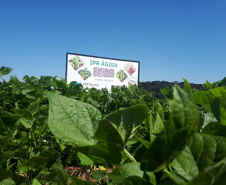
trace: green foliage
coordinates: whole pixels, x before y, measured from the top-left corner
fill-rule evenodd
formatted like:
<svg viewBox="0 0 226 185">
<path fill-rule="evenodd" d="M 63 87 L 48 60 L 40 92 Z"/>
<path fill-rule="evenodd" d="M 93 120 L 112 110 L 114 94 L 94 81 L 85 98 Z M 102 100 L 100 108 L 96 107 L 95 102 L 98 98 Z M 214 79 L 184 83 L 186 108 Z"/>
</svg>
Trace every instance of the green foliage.
<svg viewBox="0 0 226 185">
<path fill-rule="evenodd" d="M 136 105 L 129 108 L 123 109 L 108 115 L 103 120 L 99 122 L 99 125 L 97 130 L 94 136 L 94 138 L 100 141 L 110 143 L 117 145 L 122 148 L 123 148 L 128 141 L 136 131 L 138 127 L 142 124 L 142 122 L 147 116 L 148 110 L 147 106 L 143 105 Z"/>
<path fill-rule="evenodd" d="M 140 163 L 136 163 L 132 162 L 133 163 L 127 163 L 121 166 L 114 170 L 109 174 L 108 175 L 111 179 L 113 183 L 117 184 L 126 183 L 128 181 L 128 177 L 133 177 L 135 178 L 140 177 L 141 179 L 144 178 L 141 182 L 144 183 L 148 184 L 149 176 L 148 175 L 152 176 L 153 174 L 150 173 L 148 174 L 140 169 Z M 155 182 L 155 179 L 152 179 L 153 182 Z M 144 179 L 147 177 L 148 179 Z M 133 179 L 132 181 L 134 181 Z"/>
<path fill-rule="evenodd" d="M 65 142 L 70 142 L 75 144 L 79 146 L 83 146 L 92 145 L 96 143 L 92 138 L 97 129 L 101 116 L 100 112 L 96 108 L 89 104 L 78 101 L 73 99 L 58 95 L 57 93 L 49 93 L 49 114 L 48 125 L 52 133 L 57 137 Z"/>
<path fill-rule="evenodd" d="M 0 76 L 1 78 L 4 74 L 5 75 L 9 74 L 12 70 L 12 68 L 2 66 L 0 69 Z"/>
<path fill-rule="evenodd" d="M 193 132 L 197 130 L 199 120 L 199 116 L 198 111 L 195 105 L 191 101 L 187 94 L 183 91 L 176 85 L 173 90 L 173 96 L 174 100 L 173 105 L 171 109 L 171 113 L 168 119 L 162 132 L 160 132 L 144 156 L 140 167 L 144 170 L 153 171 L 157 171 L 170 164 L 175 157 L 181 152 L 187 141 L 187 139 Z"/>
<path fill-rule="evenodd" d="M 190 84 L 184 79 L 184 90 L 175 84 L 171 89 L 167 87 L 161 90 L 165 97 L 164 101 L 156 99 L 150 92 L 131 84 L 127 87 L 112 87 L 110 94 L 106 89 L 98 90 L 93 88 L 88 90 L 74 82 L 67 84 L 65 80 L 54 77 L 44 76 L 40 78 L 25 76 L 21 82 L 16 76 L 11 76 L 8 82 L 4 81 L 0 82 L 0 184 L 18 185 L 31 184 L 35 185 L 44 184 L 79 184 L 90 185 L 95 183 L 88 181 L 84 181 L 75 176 L 72 176 L 65 171 L 65 166 L 79 166 L 82 171 L 89 171 L 99 184 L 129 184 L 133 185 L 180 184 L 194 185 L 199 184 L 209 184 L 222 185 L 226 180 L 226 94 L 225 79 L 212 84 L 207 81 L 203 91 L 194 90 Z M 9 73 L 13 69 L 2 67 L 0 71 L 0 77 Z M 98 165 L 101 170 L 94 170 Z"/>
</svg>

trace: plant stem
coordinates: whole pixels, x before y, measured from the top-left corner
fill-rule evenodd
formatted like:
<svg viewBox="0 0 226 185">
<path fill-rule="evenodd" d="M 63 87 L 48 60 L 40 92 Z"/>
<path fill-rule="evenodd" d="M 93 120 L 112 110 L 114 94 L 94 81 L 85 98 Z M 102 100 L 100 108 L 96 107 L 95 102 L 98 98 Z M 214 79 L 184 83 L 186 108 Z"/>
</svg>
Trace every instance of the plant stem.
<svg viewBox="0 0 226 185">
<path fill-rule="evenodd" d="M 171 173 L 173 171 L 170 165 L 168 166 L 170 170 Z"/>
<path fill-rule="evenodd" d="M 124 150 L 124 152 L 131 161 L 136 162 L 137 162 L 135 158 L 124 148 L 123 152 Z"/>
<path fill-rule="evenodd" d="M 170 174 L 170 172 L 166 169 L 163 170 L 163 171 L 168 174 Z"/>
</svg>

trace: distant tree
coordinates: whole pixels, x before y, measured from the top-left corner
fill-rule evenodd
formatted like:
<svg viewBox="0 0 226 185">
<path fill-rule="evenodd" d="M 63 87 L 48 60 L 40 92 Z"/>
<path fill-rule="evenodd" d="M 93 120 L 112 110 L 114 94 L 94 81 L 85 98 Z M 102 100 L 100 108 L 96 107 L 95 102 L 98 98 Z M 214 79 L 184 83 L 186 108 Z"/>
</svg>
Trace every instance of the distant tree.
<svg viewBox="0 0 226 185">
<path fill-rule="evenodd" d="M 139 83 L 139 87 L 143 87 L 144 89 L 149 91 L 150 92 L 154 92 L 154 96 L 160 99 L 164 99 L 164 97 L 161 91 L 161 89 L 162 89 L 167 86 L 171 89 L 174 84 L 176 84 L 180 86 L 182 88 L 184 88 L 184 82 L 180 82 L 176 81 L 172 82 L 164 81 L 151 81 L 153 82 L 148 81 L 146 82 L 141 82 Z M 199 91 L 203 89 L 203 84 L 198 84 L 190 83 L 190 84 L 193 89 L 197 89 Z"/>
</svg>

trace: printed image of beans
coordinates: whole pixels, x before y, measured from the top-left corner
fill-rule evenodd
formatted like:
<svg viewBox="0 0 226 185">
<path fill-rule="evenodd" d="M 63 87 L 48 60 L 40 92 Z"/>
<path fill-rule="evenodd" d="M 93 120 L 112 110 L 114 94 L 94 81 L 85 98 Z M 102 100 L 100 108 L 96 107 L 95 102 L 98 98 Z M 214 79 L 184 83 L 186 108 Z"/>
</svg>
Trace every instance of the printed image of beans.
<svg viewBox="0 0 226 185">
<path fill-rule="evenodd" d="M 99 77 L 103 77 L 114 78 L 114 69 L 102 68 L 94 67 L 93 76 Z"/>
</svg>

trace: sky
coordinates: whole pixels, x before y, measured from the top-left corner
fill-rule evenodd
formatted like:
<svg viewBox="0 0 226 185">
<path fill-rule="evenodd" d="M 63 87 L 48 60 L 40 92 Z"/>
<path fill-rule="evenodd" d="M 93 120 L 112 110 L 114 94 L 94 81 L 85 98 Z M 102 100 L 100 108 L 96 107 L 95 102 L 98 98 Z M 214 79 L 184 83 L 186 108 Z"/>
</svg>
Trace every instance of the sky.
<svg viewBox="0 0 226 185">
<path fill-rule="evenodd" d="M 26 75 L 38 77 L 43 76 L 52 76 L 65 77 L 66 63 L 66 52 L 120 59 L 140 61 L 140 82 L 153 81 L 167 81 L 172 82 L 177 81 L 181 82 L 183 77 L 191 83 L 203 84 L 207 80 L 212 83 L 223 79 L 226 75 L 226 0 L 81 0 L 0 0 L 0 66 L 12 67 L 13 71 L 7 76 L 2 77 L 6 80 L 9 79 L 10 75 L 15 75 L 21 80 Z"/>
</svg>

